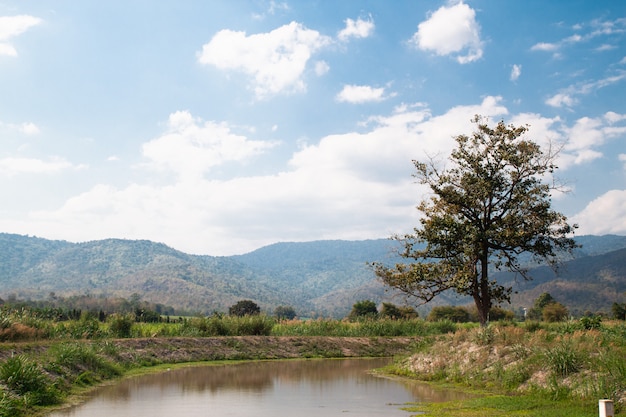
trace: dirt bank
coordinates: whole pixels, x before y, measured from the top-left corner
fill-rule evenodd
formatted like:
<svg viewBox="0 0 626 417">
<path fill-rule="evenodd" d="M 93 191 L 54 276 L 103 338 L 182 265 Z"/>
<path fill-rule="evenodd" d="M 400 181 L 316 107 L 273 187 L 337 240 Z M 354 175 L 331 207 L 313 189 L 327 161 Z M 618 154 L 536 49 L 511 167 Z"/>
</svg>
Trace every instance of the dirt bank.
<svg viewBox="0 0 626 417">
<path fill-rule="evenodd" d="M 413 337 L 396 337 L 392 338 L 374 337 L 299 337 L 243 336 L 238 337 L 176 338 L 123 339 L 112 341 L 118 348 L 119 354 L 127 360 L 136 361 L 149 361 L 165 363 L 191 362 L 213 360 L 276 359 L 322 357 L 356 357 L 389 356 L 409 353 L 418 339 Z"/>
</svg>

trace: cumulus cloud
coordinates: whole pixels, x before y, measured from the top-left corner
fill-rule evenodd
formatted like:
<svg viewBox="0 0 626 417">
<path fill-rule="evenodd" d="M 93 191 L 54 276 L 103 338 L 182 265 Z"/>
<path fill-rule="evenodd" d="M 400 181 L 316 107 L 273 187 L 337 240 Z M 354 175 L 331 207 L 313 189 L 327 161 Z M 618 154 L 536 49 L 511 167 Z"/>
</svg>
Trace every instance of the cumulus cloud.
<svg viewBox="0 0 626 417">
<path fill-rule="evenodd" d="M 213 166 L 221 160 L 211 149 L 231 140 L 244 148 L 243 155 L 223 152 L 236 162 L 265 148 L 246 137 L 235 135 L 222 123 L 202 122 L 184 111 L 172 114 L 163 135 L 145 145 L 159 150 L 144 156 L 159 167 L 178 173 L 166 184 L 158 184 L 153 178 L 150 183 L 135 183 L 123 188 L 102 184 L 69 199 L 57 210 L 31 213 L 21 232 L 44 234 L 48 237 L 81 241 L 110 237 L 165 241 L 176 248 L 193 253 L 220 255 L 246 252 L 277 241 L 303 241 L 319 239 L 353 239 L 378 238 L 409 231 L 415 226 L 420 190 L 411 176 L 414 170 L 411 160 L 448 153 L 454 145 L 453 135 L 473 128 L 469 120 L 476 113 L 495 116 L 507 114 L 498 97 L 488 97 L 478 104 L 456 107 L 443 114 L 433 117 L 425 106 L 401 106 L 392 113 L 371 118 L 363 131 L 321 137 L 318 143 L 305 146 L 291 155 L 284 169 L 265 175 L 212 179 L 199 175 L 206 163 Z M 7 222 L 0 218 L 0 230 L 13 230 Z M 183 167 L 185 157 L 191 168 Z"/>
<path fill-rule="evenodd" d="M 587 234 L 599 235 L 608 234 L 626 234 L 626 190 L 610 190 L 592 201 L 579 213 L 571 217 L 571 222 L 579 225 L 579 233 L 584 235 Z"/>
<path fill-rule="evenodd" d="M 359 17 L 356 21 L 349 18 L 345 20 L 346 27 L 338 33 L 338 39 L 341 41 L 346 41 L 352 38 L 365 38 L 369 37 L 374 32 L 375 26 L 373 20 L 364 20 Z"/>
<path fill-rule="evenodd" d="M 342 91 L 337 94 L 336 100 L 340 102 L 356 103 L 375 102 L 384 100 L 386 98 L 384 94 L 386 89 L 382 88 L 374 88 L 370 86 L 349 85 L 345 85 L 342 90 Z"/>
<path fill-rule="evenodd" d="M 574 98 L 568 94 L 562 93 L 558 93 L 553 96 L 546 99 L 545 103 L 550 106 L 558 108 L 563 107 L 571 107 L 578 103 L 578 100 Z"/>
<path fill-rule="evenodd" d="M 242 162 L 276 145 L 276 142 L 268 142 L 248 140 L 245 136 L 234 134 L 226 123 L 205 122 L 192 116 L 188 111 L 178 111 L 169 116 L 167 130 L 163 135 L 144 144 L 142 150 L 144 155 L 149 161 L 149 166 L 161 170 L 167 170 L 173 172 L 179 176 L 187 178 L 201 177 L 215 167 L 230 161 Z"/>
<path fill-rule="evenodd" d="M 411 39 L 411 43 L 421 50 L 433 52 L 438 55 L 454 55 L 459 63 L 464 64 L 475 61 L 481 58 L 483 54 L 483 43 L 480 37 L 480 26 L 476 20 L 476 14 L 474 10 L 462 1 L 457 4 L 450 6 L 443 6 L 436 11 L 425 21 L 418 25 L 418 30 Z"/>
<path fill-rule="evenodd" d="M 40 133 L 40 129 L 35 123 L 29 122 L 25 122 L 20 124 L 12 123 L 5 123 L 0 120 L 0 128 L 5 128 L 12 131 L 17 131 L 25 135 L 35 135 Z"/>
<path fill-rule="evenodd" d="M 51 174 L 70 169 L 82 169 L 86 166 L 80 165 L 74 165 L 62 158 L 54 157 L 48 160 L 44 160 L 33 158 L 8 157 L 0 160 L 0 175 L 11 177 L 20 174 Z"/>
<path fill-rule="evenodd" d="M 42 19 L 27 15 L 20 15 L 16 16 L 0 16 L 0 55 L 17 56 L 17 51 L 13 45 L 9 41 L 13 38 L 21 34 L 30 28 L 41 23 Z"/>
<path fill-rule="evenodd" d="M 317 61 L 315 64 L 315 71 L 316 75 L 320 76 L 324 75 L 329 72 L 330 68 L 330 67 L 327 62 L 323 61 Z"/>
<path fill-rule="evenodd" d="M 522 66 L 517 64 L 514 64 L 511 71 L 510 78 L 511 81 L 517 81 L 521 75 Z"/>
<path fill-rule="evenodd" d="M 555 42 L 539 42 L 531 47 L 531 51 L 553 52 L 556 57 L 560 56 L 560 51 L 565 48 L 600 37 L 607 37 L 616 34 L 621 34 L 626 32 L 626 19 L 620 18 L 613 21 L 607 21 L 599 19 L 594 19 L 583 24 L 574 25 L 571 29 L 577 32 L 562 39 Z M 595 49 L 599 51 L 611 50 L 617 46 L 608 42 Z"/>
<path fill-rule="evenodd" d="M 231 71 L 240 71 L 252 78 L 252 88 L 257 98 L 265 98 L 283 92 L 296 92 L 305 90 L 306 85 L 303 78 L 306 67 L 313 54 L 331 43 L 331 39 L 314 30 L 308 29 L 298 22 L 292 22 L 267 33 L 248 35 L 241 31 L 223 30 L 214 35 L 210 42 L 204 45 L 198 55 L 198 60 L 201 64 L 214 66 L 220 70 Z"/>
<path fill-rule="evenodd" d="M 568 87 L 546 100 L 546 104 L 555 107 L 572 107 L 579 102 L 577 96 L 582 96 L 590 94 L 600 89 L 622 82 L 626 79 L 626 71 L 621 70 L 615 74 L 595 80 L 587 81 L 575 84 Z"/>
</svg>

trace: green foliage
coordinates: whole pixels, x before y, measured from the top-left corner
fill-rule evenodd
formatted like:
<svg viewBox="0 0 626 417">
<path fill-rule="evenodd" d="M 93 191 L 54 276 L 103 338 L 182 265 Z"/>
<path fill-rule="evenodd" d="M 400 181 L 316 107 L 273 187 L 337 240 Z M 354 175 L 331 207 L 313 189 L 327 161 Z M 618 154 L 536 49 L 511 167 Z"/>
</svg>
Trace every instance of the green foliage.
<svg viewBox="0 0 626 417">
<path fill-rule="evenodd" d="M 383 302 L 383 304 L 380 312 L 380 316 L 384 318 L 397 319 L 414 319 L 419 317 L 417 311 L 413 308 L 409 306 L 403 306 L 399 307 L 391 303 Z"/>
<path fill-rule="evenodd" d="M 125 315 L 121 314 L 113 314 L 108 318 L 109 328 L 110 333 L 114 337 L 123 338 L 127 338 L 132 336 L 132 331 L 135 320 L 134 317 L 128 314 Z"/>
<path fill-rule="evenodd" d="M 553 372 L 562 377 L 565 377 L 580 370 L 583 362 L 581 355 L 571 343 L 566 342 L 562 342 L 546 350 L 545 357 L 548 365 Z"/>
<path fill-rule="evenodd" d="M 612 305 L 611 310 L 613 317 L 618 320 L 626 320 L 626 304 L 622 304 L 615 302 Z"/>
<path fill-rule="evenodd" d="M 458 306 L 437 306 L 433 307 L 426 320 L 435 321 L 448 320 L 452 322 L 458 323 L 462 323 L 469 322 L 471 318 L 469 311 L 466 308 Z"/>
<path fill-rule="evenodd" d="M 599 329 L 601 326 L 602 321 L 602 317 L 599 315 L 594 315 L 590 316 L 586 316 L 582 317 L 579 321 L 583 329 L 588 330 L 595 329 Z"/>
<path fill-rule="evenodd" d="M 378 314 L 376 303 L 370 300 L 363 300 L 356 302 L 353 306 L 349 316 L 350 319 L 373 318 Z"/>
<path fill-rule="evenodd" d="M 490 128 L 482 117 L 476 116 L 474 120 L 478 129 L 470 136 L 462 135 L 456 136 L 457 148 L 451 152 L 449 168 L 440 168 L 431 160 L 427 163 L 415 161 L 417 182 L 429 187 L 433 196 L 422 201 L 418 208 L 423 214 L 420 220 L 422 228 L 416 228 L 414 233 L 398 237 L 405 249 L 401 256 L 410 260 L 410 264 L 398 264 L 391 268 L 379 263 L 374 263 L 375 272 L 385 284 L 426 302 L 451 289 L 461 295 L 472 295 L 476 304 L 481 325 L 487 323 L 492 306 L 509 301 L 513 288 L 489 277 L 490 267 L 514 271 L 530 279 L 518 259 L 520 253 L 527 253 L 550 262 L 557 262 L 557 251 L 575 249 L 576 243 L 568 237 L 574 230 L 563 215 L 550 209 L 550 186 L 540 178 L 555 171 L 556 152 L 545 154 L 536 143 L 523 138 L 529 127 L 508 126 L 500 121 L 495 128 Z"/>
<path fill-rule="evenodd" d="M 290 306 L 278 306 L 274 311 L 274 315 L 277 319 L 282 320 L 291 320 L 295 318 L 296 316 L 296 312 L 294 308 Z"/>
<path fill-rule="evenodd" d="M 91 385 L 97 382 L 119 376 L 122 372 L 118 364 L 104 358 L 96 346 L 81 343 L 63 343 L 65 344 L 55 345 L 51 350 L 51 354 L 54 358 L 47 366 L 48 369 L 61 373 L 66 371 L 76 375 L 76 382 L 80 384 Z"/>
<path fill-rule="evenodd" d="M 566 307 L 560 303 L 556 302 L 552 302 L 543 307 L 542 312 L 542 317 L 544 321 L 549 322 L 557 322 L 566 320 L 568 316 L 568 311 Z"/>
<path fill-rule="evenodd" d="M 48 377 L 43 372 L 36 363 L 23 356 L 14 356 L 9 358 L 4 362 L 0 364 L 0 380 L 15 394 L 24 399 L 25 403 L 32 406 L 36 406 L 56 404 L 60 399 L 60 394 L 55 388 Z"/>
<path fill-rule="evenodd" d="M 260 307 L 254 302 L 250 300 L 242 300 L 229 307 L 229 315 L 242 317 L 248 315 L 256 315 L 260 314 Z"/>
</svg>

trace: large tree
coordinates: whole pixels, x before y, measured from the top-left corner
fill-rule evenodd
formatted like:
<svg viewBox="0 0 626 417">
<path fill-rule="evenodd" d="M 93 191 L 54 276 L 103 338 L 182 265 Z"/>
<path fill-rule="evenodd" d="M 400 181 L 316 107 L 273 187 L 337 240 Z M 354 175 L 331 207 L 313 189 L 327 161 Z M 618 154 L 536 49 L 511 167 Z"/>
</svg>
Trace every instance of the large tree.
<svg viewBox="0 0 626 417">
<path fill-rule="evenodd" d="M 503 302 L 510 302 L 512 288 L 489 278 L 490 269 L 514 271 L 526 279 L 530 278 L 518 258 L 523 252 L 556 266 L 558 255 L 577 246 L 570 236 L 577 226 L 570 226 L 565 216 L 551 209 L 551 193 L 555 187 L 553 182 L 544 181 L 554 172 L 557 153 L 550 146 L 544 153 L 535 142 L 524 138 L 529 126 L 517 127 L 500 122 L 492 129 L 483 117 L 477 116 L 472 120 L 478 128 L 469 136 L 461 134 L 455 138 L 457 146 L 451 153 L 448 166 L 441 168 L 433 158 L 424 162 L 414 161 L 417 182 L 429 187 L 432 195 L 420 203 L 418 209 L 422 214 L 420 228 L 415 228 L 413 233 L 393 238 L 403 242 L 402 256 L 413 261 L 391 267 L 378 263 L 374 263 L 374 270 L 384 283 L 425 302 L 448 290 L 472 297 L 477 307 L 481 325 L 488 323 L 490 308 Z"/>
</svg>

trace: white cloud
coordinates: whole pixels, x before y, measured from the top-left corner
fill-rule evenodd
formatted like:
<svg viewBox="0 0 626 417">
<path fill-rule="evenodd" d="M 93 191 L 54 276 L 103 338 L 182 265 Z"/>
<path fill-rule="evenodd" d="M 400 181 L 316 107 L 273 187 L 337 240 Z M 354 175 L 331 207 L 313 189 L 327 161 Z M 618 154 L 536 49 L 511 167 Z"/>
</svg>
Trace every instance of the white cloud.
<svg viewBox="0 0 626 417">
<path fill-rule="evenodd" d="M 40 129 L 33 123 L 28 122 L 30 123 L 25 123 L 21 124 L 19 130 L 23 133 L 27 135 L 34 135 L 40 133 Z"/>
<path fill-rule="evenodd" d="M 454 145 L 453 136 L 474 128 L 470 120 L 475 113 L 496 116 L 507 113 L 496 97 L 487 97 L 479 104 L 454 107 L 444 114 L 433 117 L 424 106 L 401 106 L 393 114 L 372 118 L 364 131 L 322 137 L 317 144 L 305 146 L 290 157 L 286 168 L 264 176 L 236 177 L 218 180 L 196 175 L 175 175 L 172 181 L 159 185 L 153 177 L 149 184 L 132 184 L 124 188 L 102 184 L 69 199 L 57 210 L 31 213 L 18 232 L 76 241 L 115 237 L 160 241 L 187 252 L 216 255 L 241 253 L 278 241 L 303 241 L 319 239 L 355 239 L 378 238 L 409 231 L 415 226 L 418 213 L 415 207 L 421 194 L 411 175 L 415 169 L 410 160 L 447 154 Z M 214 164 L 220 161 L 213 151 L 204 151 L 208 143 L 219 147 L 231 139 L 244 148 L 243 155 L 251 156 L 264 147 L 246 138 L 235 135 L 222 123 L 203 123 L 186 112 L 173 113 L 163 135 L 145 145 L 157 148 L 148 157 L 158 166 L 186 174 L 185 159 L 192 174 L 202 171 L 205 161 Z M 16 223 L 0 218 L 0 230 L 15 231 Z"/>
<path fill-rule="evenodd" d="M 549 98 L 545 101 L 547 105 L 554 107 L 572 107 L 579 102 L 578 96 L 588 95 L 602 88 L 604 88 L 626 80 L 626 71 L 620 70 L 616 74 L 595 80 L 587 81 L 572 85 L 564 89 L 560 92 Z"/>
<path fill-rule="evenodd" d="M 531 47 L 531 51 L 535 51 L 554 52 L 555 58 L 560 56 L 558 51 L 568 46 L 575 45 L 579 43 L 588 41 L 601 36 L 608 36 L 613 34 L 626 32 L 626 19 L 619 18 L 613 21 L 606 21 L 595 19 L 588 23 L 575 25 L 571 28 L 579 33 L 575 33 L 556 42 L 539 42 Z M 603 51 L 612 49 L 617 47 L 609 43 L 605 43 L 596 48 L 597 51 Z"/>
<path fill-rule="evenodd" d="M 552 43 L 541 42 L 532 46 L 531 49 L 533 51 L 549 51 L 547 52 L 555 51 L 559 49 L 559 45 Z"/>
<path fill-rule="evenodd" d="M 30 28 L 41 23 L 42 19 L 27 15 L 19 15 L 17 16 L 0 16 L 0 55 L 16 56 L 17 52 L 14 46 L 8 41 L 12 38 L 21 34 Z"/>
<path fill-rule="evenodd" d="M 457 4 L 449 7 L 443 6 L 436 11 L 425 21 L 418 25 L 418 30 L 413 36 L 411 42 L 421 50 L 432 51 L 438 55 L 454 55 L 459 63 L 463 64 L 475 61 L 481 58 L 483 54 L 483 44 L 480 38 L 480 26 L 476 20 L 476 12 L 462 1 Z"/>
<path fill-rule="evenodd" d="M 610 112 L 603 116 L 596 118 L 584 117 L 577 119 L 571 127 L 564 126 L 560 128 L 563 138 L 563 148 L 559 157 L 558 166 L 564 170 L 572 166 L 587 163 L 602 157 L 604 155 L 599 150 L 602 146 L 610 140 L 626 135 L 626 126 L 615 125 L 618 123 L 626 120 L 625 116 Z"/>
<path fill-rule="evenodd" d="M 227 30 L 223 30 L 214 35 L 210 42 L 204 45 L 198 55 L 199 62 L 206 65 L 212 65 L 222 70 L 230 70 L 241 71 L 253 78 L 252 87 L 257 98 L 265 98 L 283 92 L 296 92 L 305 90 L 306 84 L 302 78 L 308 62 L 314 53 L 331 43 L 331 39 L 314 30 L 307 29 L 299 23 L 293 22 L 266 33 L 256 34 L 247 36 L 245 32 Z"/>
<path fill-rule="evenodd" d="M 188 111 L 178 111 L 169 116 L 167 131 L 161 136 L 144 144 L 142 150 L 145 157 L 150 161 L 149 166 L 161 170 L 171 171 L 181 177 L 190 178 L 201 177 L 215 167 L 229 161 L 242 162 L 276 145 L 276 142 L 251 141 L 244 136 L 233 133 L 225 123 L 203 122 L 199 119 L 195 119 Z"/>
<path fill-rule="evenodd" d="M 571 222 L 579 225 L 579 234 L 585 235 L 588 234 L 598 235 L 609 234 L 626 234 L 626 190 L 611 190 L 590 202 L 581 212 L 570 218 Z"/>
<path fill-rule="evenodd" d="M 50 174 L 59 172 L 70 169 L 82 169 L 86 166 L 80 165 L 74 165 L 62 158 L 54 157 L 46 161 L 34 158 L 26 158 L 8 157 L 0 160 L 0 175 L 11 177 L 20 174 Z"/>
<path fill-rule="evenodd" d="M 561 107 L 565 106 L 567 107 L 571 107 L 578 103 L 578 100 L 567 94 L 559 93 L 549 98 L 544 102 L 551 107 Z"/>
<path fill-rule="evenodd" d="M 522 66 L 517 64 L 514 64 L 511 71 L 510 78 L 511 81 L 515 81 L 518 80 L 521 75 Z"/>
<path fill-rule="evenodd" d="M 370 86 L 346 85 L 341 89 L 343 90 L 336 95 L 336 100 L 340 102 L 356 103 L 375 102 L 385 100 L 385 88 L 374 88 Z"/>
<path fill-rule="evenodd" d="M 278 2 L 271 0 L 265 12 L 260 14 L 253 14 L 253 18 L 258 20 L 262 20 L 268 15 L 272 16 L 276 14 L 277 11 L 286 11 L 290 9 L 289 5 L 285 2 Z"/>
<path fill-rule="evenodd" d="M 323 61 L 317 61 L 315 64 L 315 71 L 316 75 L 320 76 L 324 75 L 329 72 L 330 68 L 330 67 L 327 62 Z"/>
<path fill-rule="evenodd" d="M 39 127 L 35 124 L 31 122 L 25 122 L 20 124 L 10 123 L 5 123 L 0 120 L 0 128 L 6 128 L 13 131 L 17 131 L 25 135 L 35 135 L 40 133 Z"/>
<path fill-rule="evenodd" d="M 365 38 L 369 37 L 374 32 L 375 26 L 373 20 L 364 20 L 359 18 L 355 21 L 349 18 L 345 22 L 347 26 L 338 33 L 338 39 L 341 41 L 346 41 L 352 38 Z"/>
</svg>

